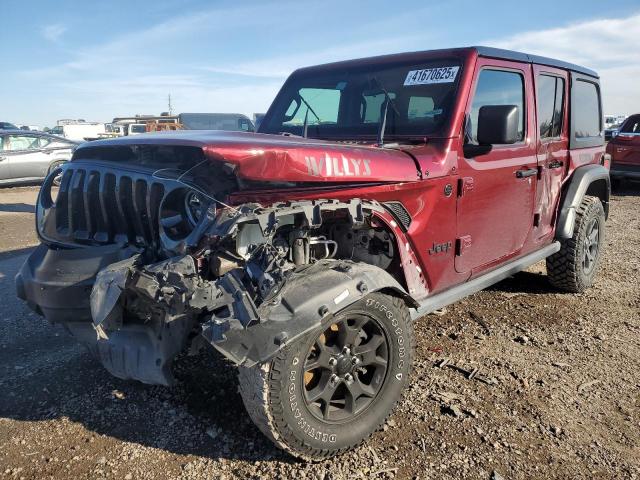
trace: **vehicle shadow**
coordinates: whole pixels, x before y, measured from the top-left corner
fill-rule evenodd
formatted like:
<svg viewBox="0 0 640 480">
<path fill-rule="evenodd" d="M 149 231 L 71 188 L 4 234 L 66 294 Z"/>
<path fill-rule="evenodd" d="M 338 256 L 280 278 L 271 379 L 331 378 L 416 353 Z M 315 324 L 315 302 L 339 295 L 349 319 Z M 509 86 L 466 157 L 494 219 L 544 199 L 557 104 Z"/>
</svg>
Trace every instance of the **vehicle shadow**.
<svg viewBox="0 0 640 480">
<path fill-rule="evenodd" d="M 542 294 L 559 293 L 559 290 L 555 288 L 550 284 L 546 275 L 544 274 L 525 271 L 522 271 L 486 289 L 490 291 L 508 293 L 529 294 Z"/>
<path fill-rule="evenodd" d="M 63 419 L 83 425 L 87 431 L 83 438 L 63 437 L 69 448 L 91 438 L 99 439 L 101 435 L 182 455 L 195 455 L 211 459 L 276 460 L 293 464 L 296 460 L 278 449 L 260 433 L 248 417 L 238 390 L 235 368 L 212 348 L 194 356 L 181 355 L 176 360 L 173 369 L 178 382 L 174 387 L 152 386 L 133 381 L 124 381 L 113 377 L 81 346 L 59 326 L 53 326 L 34 313 L 15 296 L 14 278 L 30 248 L 0 253 L 0 295 L 4 300 L 0 325 L 0 418 L 33 422 Z M 56 427 L 65 429 L 66 421 Z"/>
<path fill-rule="evenodd" d="M 23 213 L 35 213 L 35 206 L 30 204 L 22 203 L 8 203 L 4 204 L 0 204 L 0 212 Z"/>
</svg>

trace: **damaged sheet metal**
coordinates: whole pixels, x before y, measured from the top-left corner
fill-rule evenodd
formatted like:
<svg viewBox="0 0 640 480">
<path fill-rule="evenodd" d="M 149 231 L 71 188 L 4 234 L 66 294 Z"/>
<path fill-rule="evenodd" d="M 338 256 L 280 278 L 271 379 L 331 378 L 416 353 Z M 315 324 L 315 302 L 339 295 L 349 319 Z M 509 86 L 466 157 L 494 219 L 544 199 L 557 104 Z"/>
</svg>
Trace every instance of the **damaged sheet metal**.
<svg viewBox="0 0 640 480">
<path fill-rule="evenodd" d="M 91 295 L 91 308 L 94 328 L 98 334 L 96 344 L 91 348 L 105 367 L 115 376 L 124 379 L 133 379 L 152 384 L 172 385 L 176 382 L 171 371 L 172 360 L 184 347 L 196 323 L 198 311 L 210 304 L 211 286 L 199 278 L 193 258 L 189 256 L 175 257 L 162 262 L 142 267 L 138 266 L 140 259 L 138 255 L 130 259 L 110 265 L 98 273 Z"/>
<path fill-rule="evenodd" d="M 94 326 L 100 338 L 107 338 L 106 331 L 110 331 L 117 330 L 122 327 L 123 315 L 123 308 L 121 298 L 126 287 L 134 267 L 140 260 L 140 255 L 134 255 L 133 257 L 110 265 L 99 272 L 91 292 L 90 299 L 90 307 Z"/>
<path fill-rule="evenodd" d="M 213 223 L 201 230 L 202 238 L 197 250 L 144 266 L 141 255 L 110 265 L 99 272 L 91 296 L 91 309 L 94 328 L 98 332 L 97 351 L 104 366 L 115 376 L 168 385 L 173 382 L 170 366 L 173 358 L 197 332 L 228 359 L 238 365 L 251 366 L 269 360 L 284 346 L 331 319 L 333 315 L 372 292 L 381 290 L 392 291 L 412 307 L 417 306 L 399 282 L 383 269 L 368 263 L 342 259 L 327 258 L 329 250 L 311 261 L 308 247 L 302 258 L 290 244 L 294 238 L 303 243 L 309 239 L 309 231 L 322 228 L 326 212 L 333 221 L 343 221 L 355 229 L 369 229 L 367 217 L 386 213 L 377 202 L 361 201 L 314 200 L 277 204 L 267 208 L 254 204 L 219 210 Z M 232 258 L 223 275 L 211 275 L 221 270 L 214 259 L 220 255 Z M 332 243 L 335 247 L 331 258 L 338 249 L 337 242 L 320 235 L 313 242 Z M 245 238 L 244 257 L 236 253 L 238 238 Z M 242 235 L 248 226 L 254 234 Z"/>
<path fill-rule="evenodd" d="M 401 295 L 410 306 L 415 307 L 414 301 L 405 292 L 401 285 L 387 273 L 374 266 L 346 261 L 325 260 L 315 264 L 299 268 L 289 276 L 280 290 L 269 299 L 265 300 L 258 309 L 259 321 L 251 321 L 241 316 L 222 318 L 215 315 L 203 325 L 203 336 L 220 352 L 237 365 L 251 366 L 269 359 L 288 343 L 293 341 L 327 321 L 336 313 L 369 293 L 383 289 L 390 289 Z"/>
</svg>

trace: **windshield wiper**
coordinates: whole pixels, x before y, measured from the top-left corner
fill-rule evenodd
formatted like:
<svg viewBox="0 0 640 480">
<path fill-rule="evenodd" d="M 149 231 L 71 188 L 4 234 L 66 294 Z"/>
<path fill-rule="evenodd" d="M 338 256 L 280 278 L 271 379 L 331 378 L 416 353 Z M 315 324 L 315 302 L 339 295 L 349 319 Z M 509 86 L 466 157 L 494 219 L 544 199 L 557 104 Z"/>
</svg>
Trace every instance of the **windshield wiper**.
<svg viewBox="0 0 640 480">
<path fill-rule="evenodd" d="M 307 106 L 307 111 L 306 109 L 303 125 L 303 138 L 307 138 L 308 122 L 308 114 L 310 110 L 316 118 L 319 124 L 321 121 L 319 117 L 308 102 L 301 96 L 303 95 L 298 94 L 298 96 L 303 103 Z"/>
<path fill-rule="evenodd" d="M 399 112 L 393 100 L 378 78 L 374 76 L 370 78 L 378 85 L 384 94 L 385 98 L 383 105 L 384 109 L 381 120 L 380 119 L 377 137 L 377 141 L 378 147 L 384 147 L 384 137 L 386 129 L 387 116 L 389 103 L 390 104 L 391 102 L 393 110 L 399 115 Z"/>
</svg>

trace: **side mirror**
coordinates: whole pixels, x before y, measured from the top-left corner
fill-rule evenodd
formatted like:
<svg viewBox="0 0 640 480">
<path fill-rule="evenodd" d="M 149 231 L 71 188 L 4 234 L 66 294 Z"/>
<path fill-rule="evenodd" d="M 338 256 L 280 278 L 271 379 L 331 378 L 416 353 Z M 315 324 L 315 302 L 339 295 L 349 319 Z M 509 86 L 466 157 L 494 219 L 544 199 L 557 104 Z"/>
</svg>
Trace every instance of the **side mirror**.
<svg viewBox="0 0 640 480">
<path fill-rule="evenodd" d="M 513 105 L 487 105 L 481 107 L 479 111 L 478 122 L 477 137 L 479 145 L 511 144 L 516 143 L 519 139 L 518 131 L 519 115 L 519 110 L 517 106 Z"/>
</svg>

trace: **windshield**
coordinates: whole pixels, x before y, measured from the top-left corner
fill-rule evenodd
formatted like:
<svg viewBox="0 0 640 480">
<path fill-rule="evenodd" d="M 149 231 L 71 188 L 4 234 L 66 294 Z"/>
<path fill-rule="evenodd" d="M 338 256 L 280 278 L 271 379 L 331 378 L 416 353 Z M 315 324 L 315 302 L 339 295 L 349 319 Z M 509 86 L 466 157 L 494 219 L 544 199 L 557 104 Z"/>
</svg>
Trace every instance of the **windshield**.
<svg viewBox="0 0 640 480">
<path fill-rule="evenodd" d="M 441 135 L 448 124 L 461 72 L 460 63 L 454 60 L 434 60 L 419 64 L 355 67 L 347 70 L 294 74 L 286 83 L 260 126 L 259 133 L 305 135 L 311 138 L 375 140 L 385 109 L 385 99 L 389 99 L 386 110 L 385 139 L 419 138 Z"/>
</svg>

